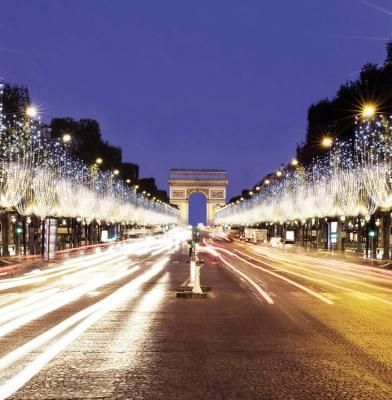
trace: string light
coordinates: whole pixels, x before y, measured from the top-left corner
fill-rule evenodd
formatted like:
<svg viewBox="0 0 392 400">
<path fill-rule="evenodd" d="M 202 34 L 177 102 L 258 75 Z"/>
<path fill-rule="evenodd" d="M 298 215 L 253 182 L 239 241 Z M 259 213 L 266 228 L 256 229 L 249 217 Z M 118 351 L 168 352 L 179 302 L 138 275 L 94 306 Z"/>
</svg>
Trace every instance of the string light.
<svg viewBox="0 0 392 400">
<path fill-rule="evenodd" d="M 260 191 L 250 199 L 236 204 L 231 207 L 226 207 L 217 211 L 215 221 L 220 224 L 239 225 L 253 224 L 261 222 L 284 222 L 336 216 L 371 216 L 378 208 L 387 209 L 392 208 L 392 115 L 387 118 L 381 115 L 373 118 L 364 119 L 357 119 L 355 137 L 350 140 L 331 142 L 331 147 L 325 156 L 315 158 L 308 167 L 285 170 L 285 174 L 277 179 L 266 179 Z"/>
<path fill-rule="evenodd" d="M 80 161 L 70 156 L 65 144 L 65 134 L 60 140 L 47 140 L 41 132 L 41 124 L 32 118 L 34 113 L 29 108 L 24 116 L 13 116 L 1 119 L 0 130 L 0 208 L 16 209 L 22 215 L 36 215 L 42 218 L 49 216 L 65 218 L 70 217 L 88 221 L 101 220 L 116 222 L 128 221 L 140 224 L 176 224 L 179 218 L 179 211 L 166 204 L 151 201 L 146 197 L 136 193 L 130 185 L 118 179 L 119 171 L 106 172 L 88 167 Z M 96 163 L 101 164 L 103 160 L 97 157 Z"/>
</svg>

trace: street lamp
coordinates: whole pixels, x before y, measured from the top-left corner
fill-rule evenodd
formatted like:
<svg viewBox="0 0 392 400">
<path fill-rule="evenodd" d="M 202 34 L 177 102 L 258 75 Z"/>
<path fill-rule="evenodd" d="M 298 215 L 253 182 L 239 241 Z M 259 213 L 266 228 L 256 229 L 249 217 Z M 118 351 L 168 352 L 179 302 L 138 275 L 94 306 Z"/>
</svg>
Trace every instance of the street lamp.
<svg viewBox="0 0 392 400">
<path fill-rule="evenodd" d="M 267 185 L 271 184 L 270 183 L 270 180 L 268 179 L 267 179 L 263 182 Z"/>
<path fill-rule="evenodd" d="M 98 157 L 95 162 L 96 164 L 101 165 L 103 163 L 103 159 L 100 157 Z"/>
<path fill-rule="evenodd" d="M 295 167 L 296 166 L 297 166 L 299 162 L 298 161 L 298 160 L 294 158 L 291 162 L 291 165 Z"/>
<path fill-rule="evenodd" d="M 255 188 L 257 192 L 258 191 L 260 190 L 260 186 L 258 186 Z"/>
<path fill-rule="evenodd" d="M 329 136 L 325 136 L 322 140 L 321 145 L 325 148 L 329 148 L 331 147 L 333 143 L 333 139 Z"/>
<path fill-rule="evenodd" d="M 113 172 L 114 175 L 117 176 L 119 175 L 120 171 L 117 169 L 116 168 Z"/>
<path fill-rule="evenodd" d="M 66 143 L 70 142 L 72 138 L 70 134 L 67 133 L 62 136 L 62 140 L 65 144 Z"/>
<path fill-rule="evenodd" d="M 37 108 L 33 106 L 28 106 L 26 110 L 26 115 L 31 118 L 35 118 L 37 115 Z"/>
<path fill-rule="evenodd" d="M 361 114 L 364 119 L 369 119 L 373 117 L 376 111 L 376 106 L 370 103 L 366 103 L 368 104 L 364 104 L 362 108 Z"/>
<path fill-rule="evenodd" d="M 279 177 L 281 177 L 283 173 L 281 173 L 283 172 L 279 170 L 276 172 L 276 176 Z"/>
<path fill-rule="evenodd" d="M 131 180 L 130 179 L 126 179 L 126 183 L 130 184 L 131 182 Z"/>
</svg>

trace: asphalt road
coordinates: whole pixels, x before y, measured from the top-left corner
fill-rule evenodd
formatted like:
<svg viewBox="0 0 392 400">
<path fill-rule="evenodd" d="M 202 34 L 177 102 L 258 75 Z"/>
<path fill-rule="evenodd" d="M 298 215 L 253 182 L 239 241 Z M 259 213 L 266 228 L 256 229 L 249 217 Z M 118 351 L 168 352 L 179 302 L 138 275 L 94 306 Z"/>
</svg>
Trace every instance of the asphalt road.
<svg viewBox="0 0 392 400">
<path fill-rule="evenodd" d="M 201 270 L 202 282 L 212 287 L 207 299 L 176 299 L 174 289 L 188 278 L 187 247 L 179 233 L 171 237 L 115 246 L 95 254 L 71 258 L 62 265 L 42 272 L 0 282 L 0 398 L 29 399 L 295 399 L 303 400 L 332 399 L 392 399 L 392 273 L 325 257 L 312 253 L 300 253 L 227 241 L 219 236 L 207 238 L 200 254 L 205 261 Z"/>
</svg>

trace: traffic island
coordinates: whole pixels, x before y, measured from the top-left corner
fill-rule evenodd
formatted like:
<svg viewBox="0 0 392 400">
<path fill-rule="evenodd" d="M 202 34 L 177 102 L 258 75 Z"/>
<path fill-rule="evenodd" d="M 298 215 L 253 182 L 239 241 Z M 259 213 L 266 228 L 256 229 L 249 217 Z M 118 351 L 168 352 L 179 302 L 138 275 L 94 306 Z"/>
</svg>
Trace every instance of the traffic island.
<svg viewBox="0 0 392 400">
<path fill-rule="evenodd" d="M 175 288 L 176 292 L 179 292 L 192 291 L 192 287 L 186 286 L 179 286 Z M 201 285 L 201 290 L 204 292 L 208 292 L 212 291 L 212 288 L 209 286 L 205 286 Z"/>
<path fill-rule="evenodd" d="M 207 293 L 201 292 L 203 293 L 194 293 L 190 290 L 186 291 L 182 291 L 176 292 L 176 298 L 186 298 L 199 299 L 203 299 L 207 298 Z"/>
<path fill-rule="evenodd" d="M 187 241 L 190 245 L 189 252 L 190 262 L 190 276 L 187 285 L 182 285 L 176 289 L 176 298 L 191 298 L 200 299 L 207 298 L 207 289 L 210 290 L 212 288 L 204 286 L 204 290 L 200 283 L 200 273 L 201 265 L 204 264 L 204 260 L 200 260 L 197 256 L 197 245 L 200 240 L 200 234 L 199 230 L 194 228 L 192 231 L 192 240 Z"/>
</svg>

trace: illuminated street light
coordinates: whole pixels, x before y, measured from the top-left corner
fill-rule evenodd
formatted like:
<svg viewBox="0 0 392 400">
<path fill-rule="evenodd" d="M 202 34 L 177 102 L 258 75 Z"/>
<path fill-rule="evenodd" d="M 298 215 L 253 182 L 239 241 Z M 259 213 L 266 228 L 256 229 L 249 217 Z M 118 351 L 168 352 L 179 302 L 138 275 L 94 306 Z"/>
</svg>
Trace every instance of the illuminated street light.
<svg viewBox="0 0 392 400">
<path fill-rule="evenodd" d="M 96 160 L 96 164 L 100 165 L 101 163 L 102 165 L 103 159 L 100 157 L 98 157 Z"/>
<path fill-rule="evenodd" d="M 291 162 L 292 167 L 293 166 L 297 166 L 299 162 L 298 161 L 298 160 L 294 158 Z"/>
<path fill-rule="evenodd" d="M 322 143 L 322 146 L 326 148 L 330 148 L 331 147 L 333 143 L 333 139 L 329 136 L 325 136 L 322 140 L 321 145 Z"/>
<path fill-rule="evenodd" d="M 372 104 L 368 103 L 363 106 L 361 114 L 363 118 L 367 119 L 373 117 L 376 111 L 376 107 Z"/>
<path fill-rule="evenodd" d="M 66 143 L 70 142 L 72 138 L 70 134 L 67 133 L 63 135 L 62 140 L 65 144 Z"/>
<path fill-rule="evenodd" d="M 131 183 L 131 180 L 130 179 L 126 179 L 126 183 L 129 183 L 127 184 Z"/>
<path fill-rule="evenodd" d="M 135 188 L 136 190 L 139 189 L 139 185 L 135 185 Z"/>
<path fill-rule="evenodd" d="M 263 182 L 267 185 L 271 184 L 270 183 L 270 180 L 268 179 L 267 179 Z"/>
<path fill-rule="evenodd" d="M 113 172 L 113 173 L 115 176 L 119 175 L 120 171 L 117 169 L 116 168 Z"/>
<path fill-rule="evenodd" d="M 258 186 L 255 188 L 257 192 L 258 191 L 260 190 L 260 186 Z"/>
<path fill-rule="evenodd" d="M 279 170 L 276 172 L 276 176 L 279 177 L 281 177 L 283 173 L 281 173 L 283 172 Z"/>
<path fill-rule="evenodd" d="M 37 115 L 37 108 L 33 106 L 28 106 L 30 107 L 27 107 L 26 111 L 26 115 L 31 118 L 35 118 Z"/>
<path fill-rule="evenodd" d="M 253 195 L 253 191 L 249 191 L 249 195 L 252 196 Z"/>
</svg>

